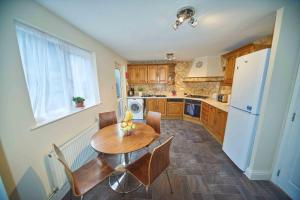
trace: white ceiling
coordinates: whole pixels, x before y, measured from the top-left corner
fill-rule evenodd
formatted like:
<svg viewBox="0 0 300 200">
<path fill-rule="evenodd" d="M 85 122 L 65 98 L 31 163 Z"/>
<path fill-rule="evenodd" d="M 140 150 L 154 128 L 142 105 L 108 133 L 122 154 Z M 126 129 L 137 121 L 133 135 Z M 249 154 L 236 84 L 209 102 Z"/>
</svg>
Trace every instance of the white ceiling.
<svg viewBox="0 0 300 200">
<path fill-rule="evenodd" d="M 284 4 L 284 0 L 184 0 L 74 0 L 35 0 L 45 7 L 63 18 L 78 28 L 112 49 L 128 60 L 159 60 L 164 59 L 166 52 L 175 52 L 175 57 L 179 60 L 188 60 L 196 57 L 210 55 L 216 55 L 232 49 L 260 37 L 272 34 L 275 20 L 275 11 Z M 176 19 L 176 13 L 179 8 L 187 5 L 195 7 L 196 11 L 196 16 L 199 21 L 197 28 L 192 28 L 188 24 L 184 24 L 176 31 L 173 30 L 172 26 Z"/>
</svg>

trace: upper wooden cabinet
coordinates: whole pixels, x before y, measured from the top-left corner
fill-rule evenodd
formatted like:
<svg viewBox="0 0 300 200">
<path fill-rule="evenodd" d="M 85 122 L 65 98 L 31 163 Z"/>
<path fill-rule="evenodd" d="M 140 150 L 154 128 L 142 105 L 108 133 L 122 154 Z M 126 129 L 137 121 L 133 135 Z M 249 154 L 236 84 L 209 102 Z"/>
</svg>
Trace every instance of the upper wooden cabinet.
<svg viewBox="0 0 300 200">
<path fill-rule="evenodd" d="M 153 66 L 148 66 L 148 83 L 156 83 L 158 82 L 157 67 L 156 65 L 151 65 Z"/>
<path fill-rule="evenodd" d="M 158 83 L 167 83 L 168 81 L 168 66 L 166 65 L 158 65 L 157 71 L 158 77 Z"/>
<path fill-rule="evenodd" d="M 227 62 L 225 71 L 224 76 L 224 84 L 227 85 L 231 85 L 233 80 L 234 71 L 235 65 L 236 54 L 232 54 L 227 57 Z"/>
<path fill-rule="evenodd" d="M 136 84 L 155 83 L 164 83 L 162 84 L 168 83 L 168 65 L 147 65 L 149 66 L 143 65 L 128 65 L 128 70 L 127 68 L 128 76 L 128 83 L 131 84 Z"/>
<path fill-rule="evenodd" d="M 139 70 L 138 77 L 138 83 L 143 83 L 141 84 L 146 83 L 147 83 L 148 75 L 147 77 L 147 72 L 148 72 L 146 67 L 139 66 L 138 69 Z"/>
<path fill-rule="evenodd" d="M 128 74 L 128 83 L 133 84 L 135 84 L 137 82 L 136 78 L 137 80 L 137 75 L 138 71 L 137 70 L 137 66 L 130 66 L 130 68 L 129 66 L 127 70 Z"/>
<path fill-rule="evenodd" d="M 222 55 L 222 59 L 224 60 L 225 66 L 224 80 L 222 83 L 222 85 L 232 85 L 234 75 L 234 71 L 236 58 L 253 52 L 263 49 L 272 47 L 270 46 L 272 45 L 263 45 L 253 44 L 249 44 L 237 49 L 232 51 L 226 54 Z"/>
<path fill-rule="evenodd" d="M 128 66 L 127 73 L 128 71 L 128 83 L 131 84 L 140 84 L 147 83 L 147 68 L 146 68 L 142 66 Z"/>
</svg>

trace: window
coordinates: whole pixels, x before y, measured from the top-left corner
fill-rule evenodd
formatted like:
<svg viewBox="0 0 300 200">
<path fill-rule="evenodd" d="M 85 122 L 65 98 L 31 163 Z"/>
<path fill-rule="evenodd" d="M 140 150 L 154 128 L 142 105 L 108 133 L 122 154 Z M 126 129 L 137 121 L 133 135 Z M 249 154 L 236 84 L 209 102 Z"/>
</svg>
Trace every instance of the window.
<svg viewBox="0 0 300 200">
<path fill-rule="evenodd" d="M 93 63 L 93 56 L 91 52 L 82 49 L 38 30 L 20 23 L 16 23 L 16 29 L 17 37 L 22 63 L 24 73 L 33 112 L 36 121 L 40 123 L 57 119 L 77 111 L 72 100 L 72 96 L 79 96 L 85 99 L 85 107 L 89 107 L 100 103 L 99 92 L 97 81 L 96 70 Z"/>
</svg>

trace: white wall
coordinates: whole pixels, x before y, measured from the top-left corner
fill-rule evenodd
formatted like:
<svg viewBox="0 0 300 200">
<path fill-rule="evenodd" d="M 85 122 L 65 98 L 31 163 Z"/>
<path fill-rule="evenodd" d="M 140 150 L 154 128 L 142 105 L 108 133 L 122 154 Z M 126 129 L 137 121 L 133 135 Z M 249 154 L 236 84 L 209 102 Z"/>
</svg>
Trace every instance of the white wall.
<svg viewBox="0 0 300 200">
<path fill-rule="evenodd" d="M 52 143 L 61 144 L 93 123 L 98 112 L 112 110 L 116 108 L 116 95 L 115 90 L 114 67 L 116 62 L 123 66 L 127 65 L 125 60 L 92 38 L 77 29 L 31 0 L 10 0 L 0 2 L 0 90 L 2 98 L 0 105 L 0 132 L 1 136 L 0 151 L 0 159 L 1 163 L 0 172 L 8 192 L 14 198 L 21 195 L 22 199 L 45 199 L 50 190 L 44 164 L 44 157 L 50 149 Z M 13 21 L 15 19 L 19 20 L 57 36 L 85 49 L 95 52 L 97 60 L 97 66 L 99 81 L 101 101 L 101 105 L 86 110 L 53 123 L 31 131 L 30 129 L 35 123 L 31 109 L 20 58 Z"/>
<path fill-rule="evenodd" d="M 277 148 L 281 140 L 281 134 L 284 121 L 285 121 L 291 97 L 293 86 L 296 78 L 297 70 L 299 65 L 300 41 L 300 7 L 299 3 L 293 2 L 290 1 L 287 6 L 278 10 L 277 13 L 270 60 L 262 102 L 261 113 L 259 121 L 251 159 L 249 168 L 247 169 L 246 174 L 250 179 L 270 179 L 272 173 L 274 160 L 276 157 Z"/>
</svg>

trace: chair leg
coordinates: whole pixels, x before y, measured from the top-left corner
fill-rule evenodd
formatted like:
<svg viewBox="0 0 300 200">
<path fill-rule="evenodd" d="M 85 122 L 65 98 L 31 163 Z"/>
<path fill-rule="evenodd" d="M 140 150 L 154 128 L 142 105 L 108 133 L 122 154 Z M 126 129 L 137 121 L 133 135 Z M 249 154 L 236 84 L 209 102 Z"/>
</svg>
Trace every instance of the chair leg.
<svg viewBox="0 0 300 200">
<path fill-rule="evenodd" d="M 149 197 L 148 194 L 149 196 L 149 186 L 147 186 L 145 187 L 146 191 L 146 199 L 150 198 Z"/>
<path fill-rule="evenodd" d="M 171 192 L 172 194 L 173 192 L 173 191 L 172 187 L 168 173 L 167 169 L 166 171 L 165 169 L 167 177 L 169 184 Z"/>
<path fill-rule="evenodd" d="M 68 199 L 72 200 L 72 190 L 69 191 L 69 196 L 70 198 Z"/>
</svg>

